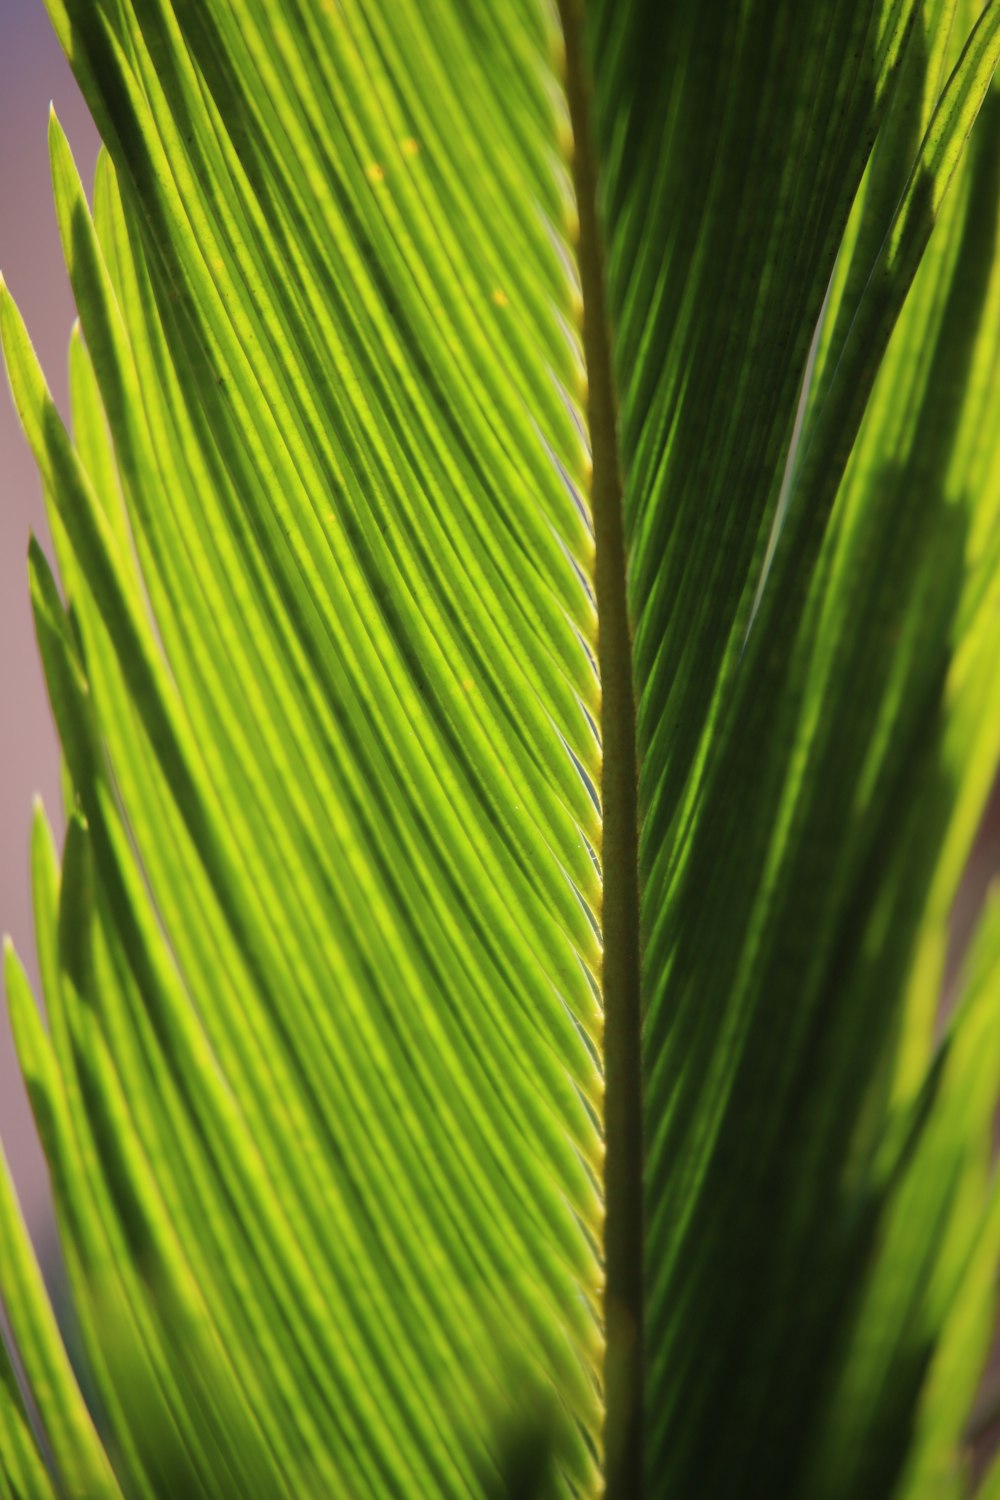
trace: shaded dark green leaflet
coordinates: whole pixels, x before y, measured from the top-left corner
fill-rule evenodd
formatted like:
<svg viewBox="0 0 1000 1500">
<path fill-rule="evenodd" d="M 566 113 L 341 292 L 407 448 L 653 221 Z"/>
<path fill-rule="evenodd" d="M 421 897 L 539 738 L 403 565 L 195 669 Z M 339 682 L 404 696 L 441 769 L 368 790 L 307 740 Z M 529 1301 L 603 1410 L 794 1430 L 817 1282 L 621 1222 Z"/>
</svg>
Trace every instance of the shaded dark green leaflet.
<svg viewBox="0 0 1000 1500">
<path fill-rule="evenodd" d="M 67 766 L 69 830 L 61 860 L 39 809 L 31 857 L 45 1023 L 14 955 L 6 962 L 10 1017 L 49 1165 L 92 1401 L 82 1398 L 5 1174 L 0 1180 L 0 1288 L 41 1433 L 0 1350 L 0 1497 L 399 1496 L 821 1497 L 922 1500 L 968 1493 L 963 1436 L 989 1334 L 1000 1219 L 988 1154 L 1000 1064 L 1000 920 L 989 906 L 944 1034 L 936 1025 L 949 910 L 1000 750 L 1000 101 L 989 89 L 1000 43 L 997 0 L 661 3 L 631 0 L 49 0 L 50 13 L 107 143 L 89 203 L 56 121 L 50 134 L 58 221 L 81 320 L 71 342 L 72 438 L 62 427 L 9 294 L 0 303 L 10 381 L 45 484 L 60 578 L 32 545 L 29 568 L 39 645 Z"/>
</svg>

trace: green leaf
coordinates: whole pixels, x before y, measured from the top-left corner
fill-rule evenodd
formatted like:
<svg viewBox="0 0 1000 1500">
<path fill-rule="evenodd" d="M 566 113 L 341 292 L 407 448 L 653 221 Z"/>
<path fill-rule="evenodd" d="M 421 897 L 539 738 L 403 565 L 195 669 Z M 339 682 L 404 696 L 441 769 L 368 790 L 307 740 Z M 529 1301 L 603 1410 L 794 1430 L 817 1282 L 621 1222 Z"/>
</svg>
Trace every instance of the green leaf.
<svg viewBox="0 0 1000 1500">
<path fill-rule="evenodd" d="M 57 219 L 80 319 L 70 342 L 71 435 L 60 420 L 11 295 L 0 291 L 0 329 L 13 394 L 43 479 L 59 575 L 33 543 L 28 565 L 39 646 L 67 770 L 70 818 L 61 862 L 39 811 L 31 866 L 47 1029 L 12 958 L 8 1002 L 46 1153 L 95 1417 L 72 1376 L 8 1187 L 0 1201 L 0 1287 L 46 1446 L 37 1445 L 7 1356 L 0 1365 L 0 1493 L 176 1496 L 769 1496 L 901 1500 L 964 1492 L 963 1431 L 988 1341 L 1000 1222 L 988 1148 L 1000 1067 L 994 908 L 969 960 L 963 1001 L 942 1034 L 937 1021 L 950 907 L 1000 753 L 1000 254 L 1000 6 L 952 0 L 808 3 L 495 0 L 49 0 L 50 13 L 105 140 L 90 204 L 54 115 L 50 135 Z"/>
<path fill-rule="evenodd" d="M 113 1497 L 121 1493 L 78 1389 L 19 1209 L 6 1161 L 0 1162 L 0 1252 L 4 1269 L 5 1295 L 11 1327 L 29 1383 L 41 1410 L 46 1433 L 61 1479 L 61 1492 L 74 1497 Z M 5 982 L 19 1054 L 40 1129 L 47 1125 L 55 1087 L 52 1059 L 23 970 L 8 947 L 5 968 Z M 11 1445 L 16 1463 L 19 1445 L 27 1485 L 39 1493 L 46 1493 L 37 1455 L 30 1450 L 22 1418 L 21 1443 Z"/>
</svg>

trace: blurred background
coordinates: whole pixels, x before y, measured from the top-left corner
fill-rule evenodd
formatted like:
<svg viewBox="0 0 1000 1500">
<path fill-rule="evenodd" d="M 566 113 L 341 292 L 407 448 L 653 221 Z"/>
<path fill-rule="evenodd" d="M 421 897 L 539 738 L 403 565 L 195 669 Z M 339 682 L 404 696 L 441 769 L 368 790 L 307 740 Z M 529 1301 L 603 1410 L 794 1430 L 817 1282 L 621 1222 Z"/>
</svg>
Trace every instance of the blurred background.
<svg viewBox="0 0 1000 1500">
<path fill-rule="evenodd" d="M 51 98 L 75 152 L 85 183 L 92 179 L 98 139 L 40 0 L 0 0 L 0 267 L 24 314 L 57 402 L 65 412 L 67 347 L 74 311 L 60 249 L 49 180 L 47 140 L 48 103 Z M 17 423 L 5 377 L 0 374 L 0 931 L 11 935 L 34 980 L 36 976 L 28 878 L 28 851 L 33 795 L 39 793 L 57 829 L 61 831 L 58 752 L 34 641 L 28 596 L 26 558 L 29 533 L 33 531 L 52 555 L 36 470 Z M 32 1235 L 44 1261 L 50 1262 L 51 1222 L 46 1175 L 14 1057 L 5 1005 L 0 1004 L 0 1136 L 12 1168 Z"/>
</svg>

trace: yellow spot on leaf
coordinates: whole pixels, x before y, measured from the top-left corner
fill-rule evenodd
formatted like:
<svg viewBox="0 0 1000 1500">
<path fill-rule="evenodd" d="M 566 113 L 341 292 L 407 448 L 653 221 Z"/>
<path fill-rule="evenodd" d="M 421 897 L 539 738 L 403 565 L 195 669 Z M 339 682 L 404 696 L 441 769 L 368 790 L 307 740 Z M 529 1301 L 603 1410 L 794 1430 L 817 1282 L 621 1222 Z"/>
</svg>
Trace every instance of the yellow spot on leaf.
<svg viewBox="0 0 1000 1500">
<path fill-rule="evenodd" d="M 401 140 L 400 145 L 403 154 L 410 157 L 414 157 L 418 155 L 420 150 L 419 142 L 413 137 L 408 137 Z"/>
<path fill-rule="evenodd" d="M 474 687 L 474 682 L 470 679 L 467 678 L 462 681 L 462 687 L 465 692 L 471 692 Z"/>
<path fill-rule="evenodd" d="M 369 180 L 374 183 L 378 183 L 385 180 L 385 172 L 382 166 L 378 163 L 373 163 L 366 168 L 366 175 Z"/>
<path fill-rule="evenodd" d="M 491 295 L 491 299 L 496 306 L 502 308 L 509 305 L 509 299 L 507 295 L 503 290 L 498 288 L 493 291 Z"/>
</svg>

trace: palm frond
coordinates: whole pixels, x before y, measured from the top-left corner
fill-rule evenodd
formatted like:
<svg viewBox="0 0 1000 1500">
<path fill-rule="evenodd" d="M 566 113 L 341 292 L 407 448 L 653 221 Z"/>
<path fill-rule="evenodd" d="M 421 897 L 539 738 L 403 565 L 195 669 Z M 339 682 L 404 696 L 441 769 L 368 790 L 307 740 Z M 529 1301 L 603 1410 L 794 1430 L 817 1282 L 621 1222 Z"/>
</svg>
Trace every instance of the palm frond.
<svg viewBox="0 0 1000 1500">
<path fill-rule="evenodd" d="M 70 346 L 72 435 L 62 426 L 11 295 L 0 292 L 0 330 L 13 392 L 45 486 L 59 575 L 33 543 L 28 564 L 38 640 L 70 784 L 62 857 L 38 809 L 31 869 L 46 1023 L 14 954 L 7 954 L 7 1001 L 46 1156 L 93 1398 L 83 1401 L 6 1177 L 0 1174 L 0 1279 L 16 1351 L 44 1429 L 39 1442 L 5 1351 L 0 1369 L 0 1496 L 568 1495 L 914 1499 L 964 1493 L 963 1432 L 988 1341 L 1000 1228 L 989 1141 L 1000 1068 L 997 905 L 989 909 L 944 1033 L 937 1022 L 950 907 L 1000 752 L 1000 254 L 1000 5 L 951 0 L 809 3 L 493 0 L 49 0 L 50 13 L 106 142 L 90 204 L 54 116 L 50 135 L 57 218 L 80 318 Z"/>
</svg>

